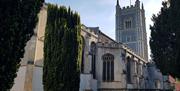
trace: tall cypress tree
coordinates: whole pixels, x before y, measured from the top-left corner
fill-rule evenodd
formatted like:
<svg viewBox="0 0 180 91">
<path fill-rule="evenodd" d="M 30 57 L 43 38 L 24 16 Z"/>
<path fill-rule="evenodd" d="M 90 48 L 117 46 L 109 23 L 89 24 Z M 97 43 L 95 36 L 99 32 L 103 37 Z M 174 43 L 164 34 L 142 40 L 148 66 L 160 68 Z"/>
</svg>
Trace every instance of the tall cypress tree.
<svg viewBox="0 0 180 91">
<path fill-rule="evenodd" d="M 178 43 L 179 43 L 178 37 L 180 34 L 179 32 L 178 34 L 180 23 L 177 22 L 180 20 L 180 19 L 178 19 L 180 16 L 180 12 L 175 11 L 180 9 L 179 7 L 174 8 L 175 6 L 179 6 L 180 4 L 178 5 L 177 2 L 180 2 L 176 0 L 171 0 L 167 2 L 163 2 L 163 7 L 161 8 L 161 12 L 155 16 L 155 14 L 152 19 L 154 23 L 153 26 L 150 27 L 151 31 L 150 47 L 151 47 L 152 55 L 152 59 L 156 62 L 157 66 L 165 75 L 169 75 L 169 74 L 175 77 L 180 77 L 179 68 L 180 64 L 179 63 L 179 49 L 180 47 Z M 175 3 L 176 2 L 176 5 Z"/>
<path fill-rule="evenodd" d="M 45 91 L 79 91 L 80 70 L 81 50 L 81 46 L 80 27 L 80 19 L 78 14 L 71 11 L 69 7 L 69 10 L 62 6 L 58 8 L 57 6 L 52 5 L 48 5 L 48 15 L 46 29 L 45 33 L 44 56 L 43 80 L 43 82 Z"/>
<path fill-rule="evenodd" d="M 173 32 L 174 30 L 175 41 L 176 43 L 174 49 L 175 49 L 174 53 L 175 51 L 176 55 L 172 55 L 176 58 L 175 61 L 176 66 L 175 64 L 176 69 L 174 69 L 174 73 L 173 73 L 176 77 L 180 78 L 180 1 L 178 0 L 169 0 L 170 2 L 170 15 L 171 23 L 170 21 Z"/>
<path fill-rule="evenodd" d="M 38 20 L 38 19 L 37 15 L 40 10 L 41 6 L 42 6 L 43 0 L 0 0 L 0 91 L 6 91 L 12 87 L 14 83 L 14 78 L 15 78 L 17 74 L 15 73 L 17 72 L 20 65 L 20 61 L 23 56 L 24 52 L 24 48 L 26 44 L 26 42 L 30 39 L 33 34 L 34 29 Z"/>
</svg>

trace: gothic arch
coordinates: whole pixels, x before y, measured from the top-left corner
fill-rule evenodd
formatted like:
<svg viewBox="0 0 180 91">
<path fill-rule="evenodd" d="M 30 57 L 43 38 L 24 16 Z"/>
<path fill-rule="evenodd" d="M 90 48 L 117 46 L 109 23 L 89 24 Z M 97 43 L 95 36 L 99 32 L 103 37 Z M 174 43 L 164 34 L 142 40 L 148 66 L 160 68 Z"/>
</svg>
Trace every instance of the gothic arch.
<svg viewBox="0 0 180 91">
<path fill-rule="evenodd" d="M 114 60 L 114 56 L 112 54 L 108 53 L 104 54 L 102 57 L 103 61 L 110 60 L 108 61 L 113 61 Z"/>
</svg>

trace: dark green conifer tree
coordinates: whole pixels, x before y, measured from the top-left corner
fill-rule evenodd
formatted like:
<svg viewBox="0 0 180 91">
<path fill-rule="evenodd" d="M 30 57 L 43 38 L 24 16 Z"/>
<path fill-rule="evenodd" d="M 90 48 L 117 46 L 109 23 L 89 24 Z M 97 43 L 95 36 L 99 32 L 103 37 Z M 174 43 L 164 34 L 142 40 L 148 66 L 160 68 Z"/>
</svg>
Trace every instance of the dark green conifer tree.
<svg viewBox="0 0 180 91">
<path fill-rule="evenodd" d="M 170 4 L 170 18 L 171 20 L 170 25 L 171 23 L 171 28 L 174 32 L 173 34 L 175 38 L 173 39 L 175 39 L 174 50 L 175 55 L 172 55 L 175 57 L 174 61 L 175 59 L 174 65 L 175 63 L 175 66 L 173 65 L 175 68 L 173 72 L 173 75 L 176 77 L 180 78 L 180 1 L 178 0 L 169 0 Z"/>
<path fill-rule="evenodd" d="M 69 7 L 68 11 L 64 6 L 59 7 L 52 5 L 48 5 L 48 15 L 46 28 L 45 35 L 44 54 L 44 60 L 43 77 L 44 91 L 79 91 L 80 70 L 81 54 L 82 45 L 81 47 L 80 27 L 80 18 L 78 14 L 71 11 Z"/>
<path fill-rule="evenodd" d="M 24 47 L 26 46 L 26 42 L 30 39 L 33 34 L 34 29 L 38 20 L 38 12 L 39 12 L 43 2 L 45 1 L 41 0 L 0 0 L 0 91 L 7 91 L 13 86 L 14 82 L 14 78 L 15 78 L 17 74 L 15 73 L 17 72 L 20 65 L 20 58 L 23 58 L 24 52 Z"/>
<path fill-rule="evenodd" d="M 180 49 L 179 43 L 178 36 L 180 36 L 180 33 L 178 33 L 180 28 L 179 29 L 180 23 L 180 14 L 179 10 L 180 8 L 178 4 L 179 1 L 175 0 L 171 0 L 167 2 L 163 2 L 163 7 L 161 8 L 161 12 L 155 16 L 154 14 L 152 19 L 154 23 L 153 26 L 150 27 L 151 31 L 150 45 L 152 54 L 152 60 L 156 62 L 157 66 L 162 72 L 165 75 L 171 75 L 175 77 L 180 77 L 180 73 L 179 66 L 180 66 L 179 62 L 179 47 Z"/>
</svg>

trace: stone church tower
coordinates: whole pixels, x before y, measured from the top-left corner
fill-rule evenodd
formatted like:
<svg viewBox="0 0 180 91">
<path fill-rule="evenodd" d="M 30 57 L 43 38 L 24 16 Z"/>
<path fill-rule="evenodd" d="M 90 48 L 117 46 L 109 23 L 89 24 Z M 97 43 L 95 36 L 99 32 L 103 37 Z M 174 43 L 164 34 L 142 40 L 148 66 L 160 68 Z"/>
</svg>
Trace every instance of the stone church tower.
<svg viewBox="0 0 180 91">
<path fill-rule="evenodd" d="M 147 40 L 146 28 L 145 21 L 145 11 L 142 3 L 141 9 L 140 7 L 140 1 L 138 0 L 136 0 L 135 5 L 133 5 L 121 8 L 119 4 L 119 0 L 117 0 L 116 11 L 116 28 L 115 32 L 116 36 L 116 40 L 117 42 L 121 42 L 128 46 L 130 48 L 136 53 L 142 57 L 146 60 L 148 60 Z"/>
</svg>

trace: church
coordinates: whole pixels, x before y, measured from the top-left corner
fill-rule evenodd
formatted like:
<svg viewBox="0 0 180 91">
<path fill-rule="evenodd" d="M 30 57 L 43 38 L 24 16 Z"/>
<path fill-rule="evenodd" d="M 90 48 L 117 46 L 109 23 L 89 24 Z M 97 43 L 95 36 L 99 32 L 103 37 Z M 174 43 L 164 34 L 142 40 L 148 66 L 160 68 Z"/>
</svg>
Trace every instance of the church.
<svg viewBox="0 0 180 91">
<path fill-rule="evenodd" d="M 116 40 L 114 40 L 109 37 L 98 28 L 100 27 L 90 27 L 83 25 L 81 27 L 81 35 L 83 40 L 82 61 L 80 79 L 80 86 L 79 91 L 123 91 L 138 90 L 149 91 L 167 89 L 171 89 L 172 85 L 169 82 L 167 76 L 163 76 L 159 69 L 158 70 L 153 62 L 148 60 L 147 44 L 147 40 L 145 22 L 145 11 L 142 3 L 142 6 L 139 0 L 136 0 L 135 5 L 124 7 L 120 8 L 119 0 L 117 0 L 116 9 L 116 23 L 115 28 Z M 42 77 L 43 67 L 43 57 L 44 35 L 47 18 L 47 8 L 45 5 L 41 10 L 39 14 L 39 21 L 35 30 L 34 31 L 35 33 L 31 39 L 27 44 L 26 49 L 25 47 L 26 53 L 25 51 L 24 57 L 21 62 L 21 66 L 17 74 L 17 78 L 15 79 L 15 83 L 11 91 L 43 91 Z"/>
</svg>

